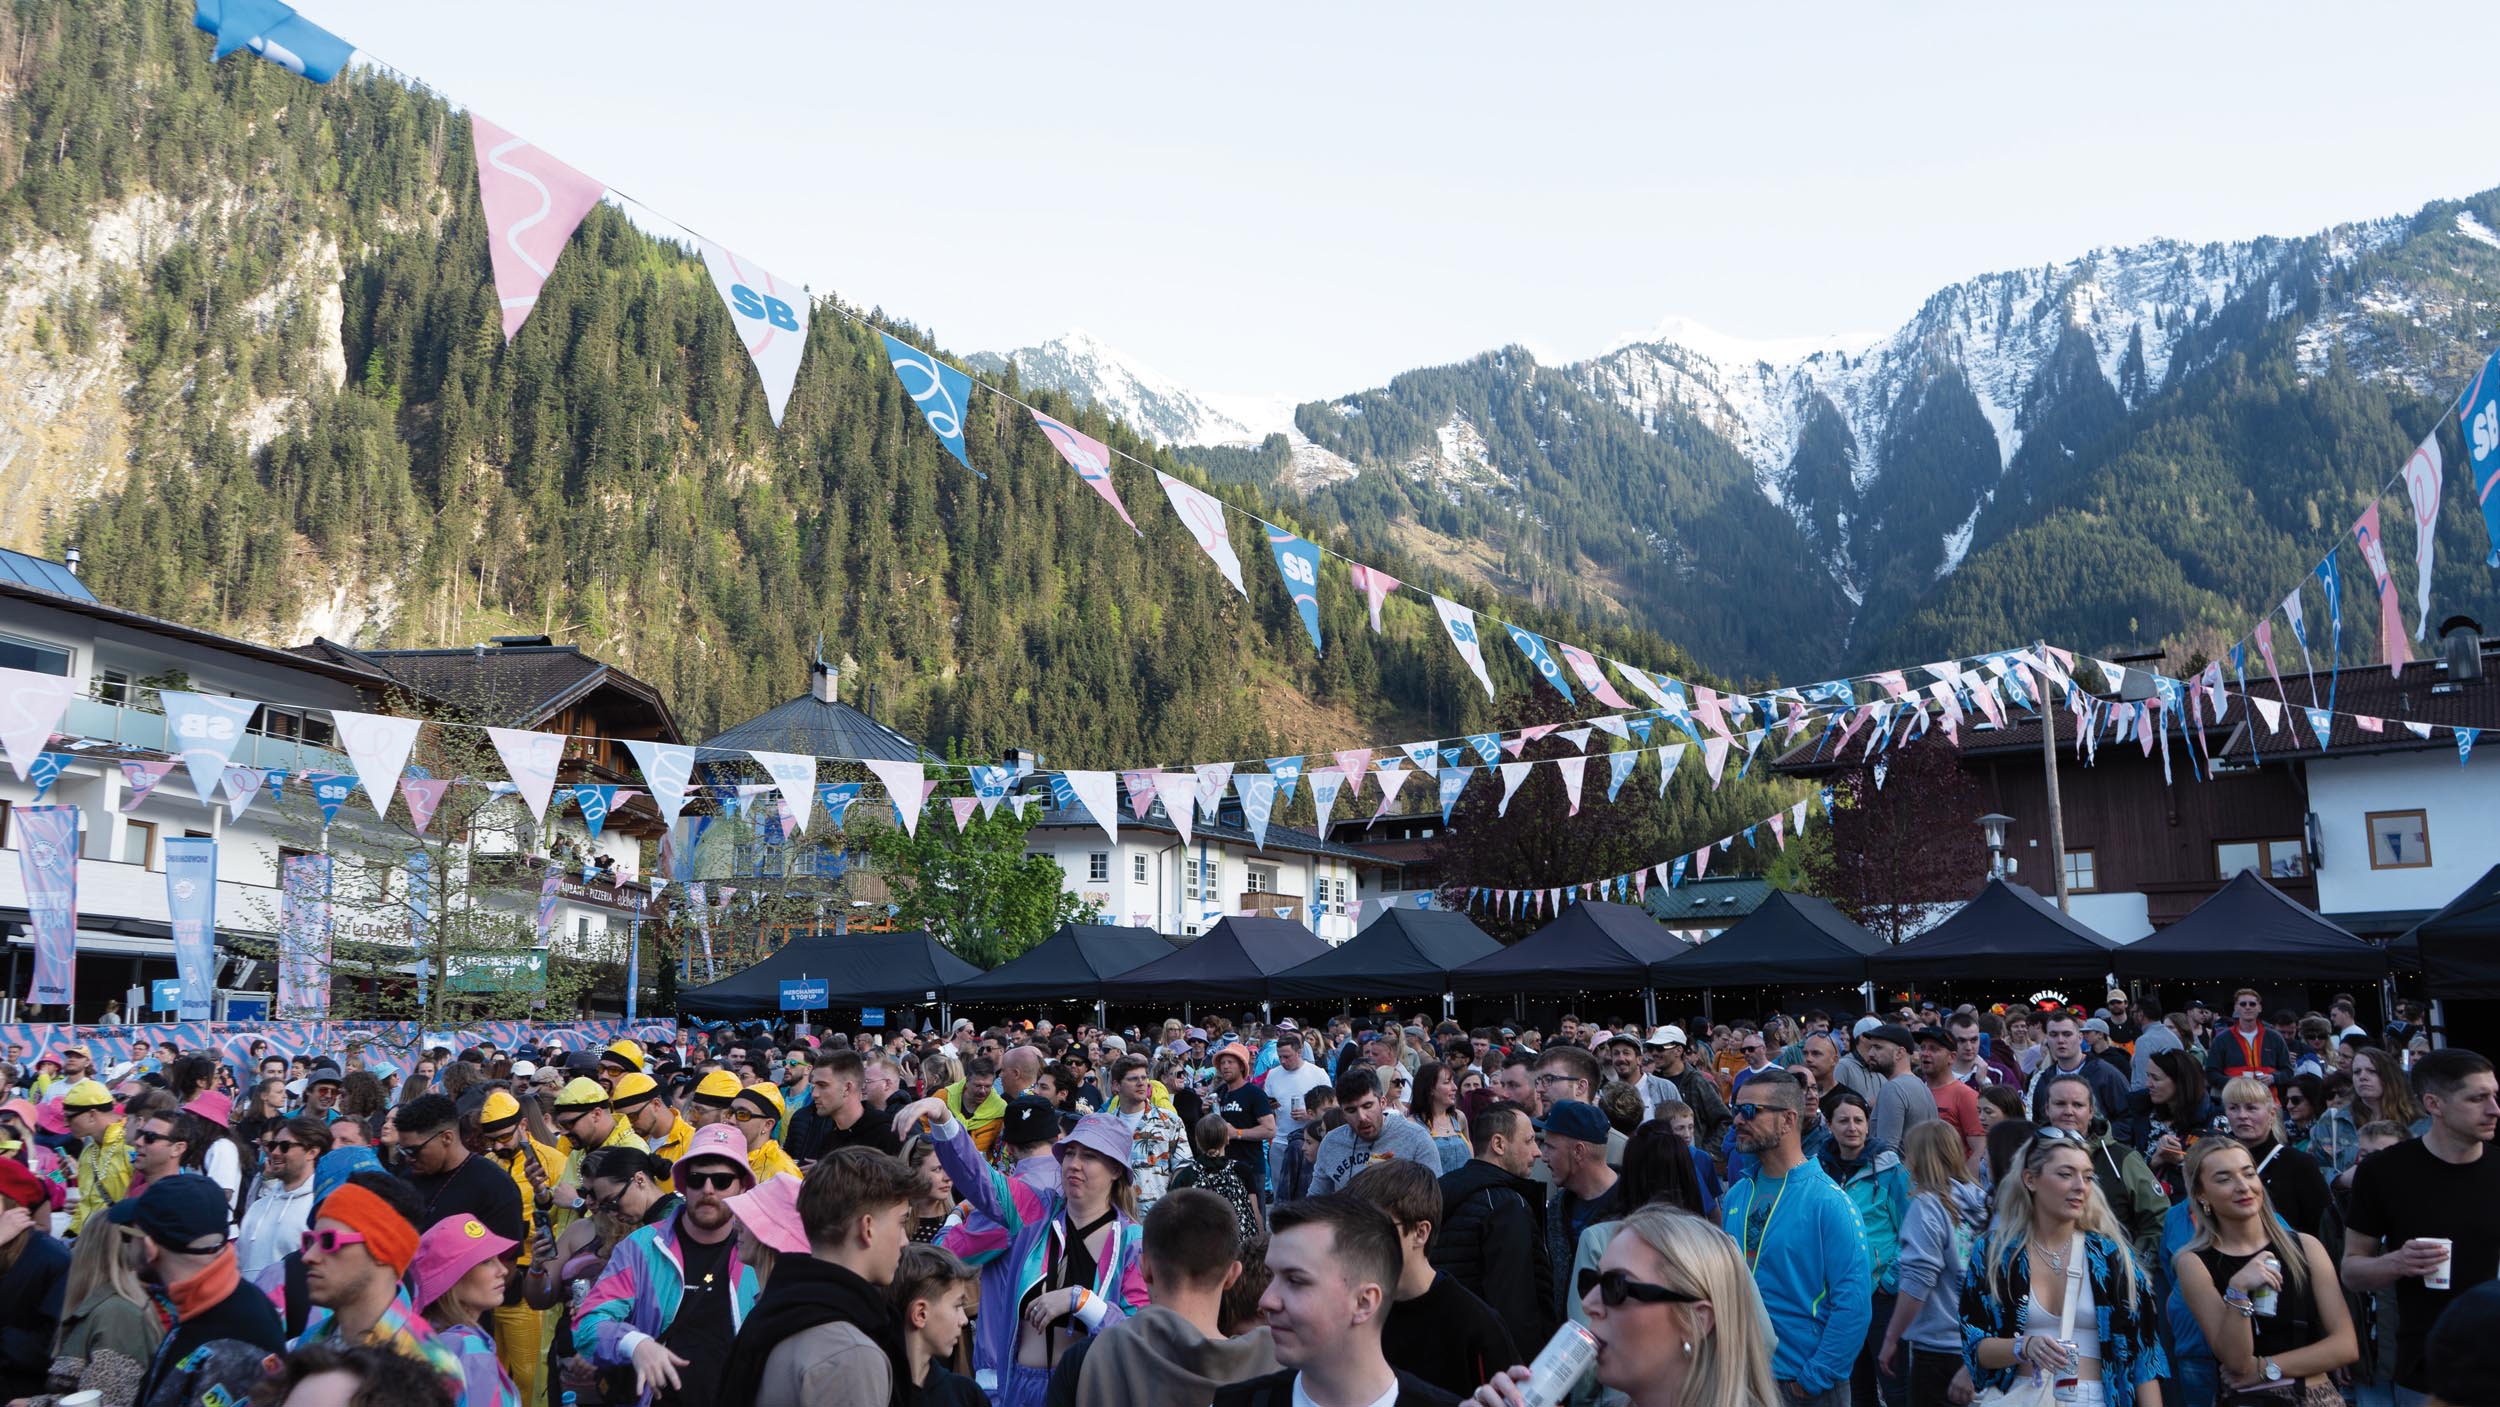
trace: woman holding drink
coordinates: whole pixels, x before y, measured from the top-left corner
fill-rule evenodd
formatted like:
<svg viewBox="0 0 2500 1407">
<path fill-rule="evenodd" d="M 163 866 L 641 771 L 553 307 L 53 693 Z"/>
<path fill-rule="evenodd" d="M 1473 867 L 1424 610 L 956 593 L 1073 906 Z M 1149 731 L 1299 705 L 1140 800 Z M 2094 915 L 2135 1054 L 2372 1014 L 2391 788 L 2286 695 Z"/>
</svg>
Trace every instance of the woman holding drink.
<svg viewBox="0 0 2500 1407">
<path fill-rule="evenodd" d="M 2342 1401 L 2327 1375 L 2357 1359 L 2357 1339 L 2333 1263 L 2317 1237 L 2288 1228 L 2277 1215 L 2250 1149 L 2234 1139 L 2212 1138 L 2197 1145 L 2185 1165 L 2195 1236 L 2172 1262 L 2177 1284 L 2223 1371 L 2226 1402 L 2260 1396 L 2292 1407 L 2312 1401 L 2331 1407 Z"/>
</svg>

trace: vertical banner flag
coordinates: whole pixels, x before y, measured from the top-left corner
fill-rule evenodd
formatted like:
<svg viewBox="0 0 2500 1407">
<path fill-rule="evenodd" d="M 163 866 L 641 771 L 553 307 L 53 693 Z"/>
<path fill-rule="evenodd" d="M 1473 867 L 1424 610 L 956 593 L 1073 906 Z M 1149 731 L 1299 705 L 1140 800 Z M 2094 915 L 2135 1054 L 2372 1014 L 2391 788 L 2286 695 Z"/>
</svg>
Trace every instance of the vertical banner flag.
<svg viewBox="0 0 2500 1407">
<path fill-rule="evenodd" d="M 559 898 L 563 869 L 551 855 L 544 863 L 544 871 L 536 911 L 536 940 L 539 947 L 548 946 L 554 912 Z"/>
<path fill-rule="evenodd" d="M 1475 768 L 1464 766 L 1447 768 L 1438 775 L 1439 798 L 1443 823 L 1445 827 L 1449 824 L 1452 812 Z"/>
<path fill-rule="evenodd" d="M 1573 644 L 1556 642 L 1563 656 L 1586 690 L 1610 707 L 1628 710 L 1635 707 L 1616 691 L 1600 670 L 1595 659 L 1589 651 Z"/>
<path fill-rule="evenodd" d="M 634 758 L 666 825 L 673 827 L 684 806 L 694 760 L 694 748 L 687 746 L 666 744 L 645 740 L 620 740 Z"/>
<path fill-rule="evenodd" d="M 1123 521 L 1142 538 L 1142 529 L 1138 528 L 1120 496 L 1110 473 L 1112 456 L 1106 444 L 1034 409 L 1031 414 L 1040 429 L 1077 474 L 1119 513 Z"/>
<path fill-rule="evenodd" d="M 972 385 L 967 374 L 888 334 L 880 333 L 893 367 L 903 388 L 921 408 L 926 420 L 950 454 L 979 477 L 987 477 L 970 465 L 963 434 Z"/>
<path fill-rule="evenodd" d="M 2486 565 L 2500 569 L 2500 351 L 2495 351 L 2486 362 L 2470 388 L 2459 411 L 2476 500 L 2483 516 L 2491 545 Z"/>
<path fill-rule="evenodd" d="M 223 780 L 223 772 L 259 705 L 249 700 L 171 690 L 159 692 L 169 732 L 168 750 L 178 756 L 188 769 L 198 802 L 206 806 Z"/>
<path fill-rule="evenodd" d="M 558 768 L 566 741 L 565 735 L 491 726 L 485 730 L 517 789 L 531 810 L 534 819 L 542 822 L 555 785 Z"/>
<path fill-rule="evenodd" d="M 335 731 L 379 819 L 387 819 L 387 810 L 422 725 L 421 719 L 337 710 L 331 710 Z"/>
<path fill-rule="evenodd" d="M 1156 476 L 1177 516 L 1204 552 L 1212 559 L 1235 590 L 1246 597 L 1241 564 L 1230 541 L 1223 504 L 1212 496 L 1158 470 Z"/>
<path fill-rule="evenodd" d="M 68 677 L 11 668 L 0 668 L 0 743 L 22 781 L 27 778 L 34 763 L 59 724 L 73 697 L 73 684 Z"/>
<path fill-rule="evenodd" d="M 1560 667 L 1539 637 L 1515 625 L 1505 625 L 1508 633 L 1538 676 L 1562 694 L 1566 702 L 1574 702 L 1573 692 L 1564 678 Z"/>
<path fill-rule="evenodd" d="M 1323 768 L 1309 773 L 1313 797 L 1314 815 L 1314 833 L 1326 838 L 1330 814 L 1342 788 L 1345 774 L 1335 769 Z"/>
<path fill-rule="evenodd" d="M 47 805 L 16 808 L 14 814 L 21 877 L 34 950 L 33 976 L 28 1001 L 43 1005 L 69 1005 L 73 999 L 80 810 L 74 805 Z"/>
<path fill-rule="evenodd" d="M 215 950 L 216 842 L 209 837 L 174 837 L 163 842 L 170 934 L 182 990 L 178 1019 L 203 1022 L 211 1017 L 216 959 Z"/>
<path fill-rule="evenodd" d="M 583 217 L 603 198 L 604 186 L 472 111 L 473 144 L 492 267 L 506 340 L 513 338 L 529 315 L 552 268 Z"/>
<path fill-rule="evenodd" d="M 770 417 L 776 428 L 781 424 L 805 345 L 811 302 L 803 289 L 783 281 L 725 248 L 703 241 L 701 252 L 731 317 L 739 339 L 754 361 L 766 394 Z"/>
<path fill-rule="evenodd" d="M 279 964 L 277 999 L 278 1015 L 283 1018 L 326 1017 L 330 1002 L 330 856 L 326 853 L 288 855 L 282 860 Z"/>
<path fill-rule="evenodd" d="M 816 780 L 816 759 L 812 756 L 749 749 L 749 755 L 768 773 L 784 801 L 793 809 L 794 817 L 791 827 L 793 836 L 805 830 L 810 819 Z"/>
<path fill-rule="evenodd" d="M 2353 530 L 2378 592 L 2380 607 L 2380 637 L 2382 662 L 2389 665 L 2391 676 L 2400 676 L 2403 664 L 2411 657 L 2401 623 L 2397 588 L 2386 555 L 2381 526 L 2379 504 L 2374 501 L 2355 523 Z"/>
<path fill-rule="evenodd" d="M 1484 689 L 1490 700 L 1495 693 L 1482 652 L 1481 640 L 1472 610 L 1436 595 L 1432 599 L 1435 610 L 1454 645 Z"/>
<path fill-rule="evenodd" d="M 2443 460 L 2435 431 L 2414 452 L 2403 473 L 2413 517 L 2417 571 L 2417 625 L 2414 639 L 2427 639 L 2440 493 L 2443 480 Z"/>
<path fill-rule="evenodd" d="M 1382 633 L 1381 611 L 1384 599 L 1403 585 L 1400 581 L 1376 569 L 1360 564 L 1354 564 L 1349 568 L 1353 583 L 1366 599 L 1371 627 L 1376 634 Z M 2500 541 L 2500 528 L 2495 528 L 2495 539 Z"/>
<path fill-rule="evenodd" d="M 1095 823 L 1101 826 L 1110 842 L 1117 844 L 1117 779 L 1112 771 L 1069 771 L 1063 775 L 1077 801 Z"/>
<path fill-rule="evenodd" d="M 925 763 L 886 760 L 864 760 L 863 764 L 884 786 L 899 820 L 908 835 L 916 835 L 916 826 L 926 799 L 924 788 Z"/>
<path fill-rule="evenodd" d="M 1232 777 L 1232 783 L 1241 801 L 1245 823 L 1252 835 L 1256 847 L 1263 850 L 1265 833 L 1269 826 L 1275 804 L 1277 781 L 1271 773 L 1244 773 Z"/>
<path fill-rule="evenodd" d="M 1317 652 L 1324 653 L 1316 592 L 1320 556 L 1317 548 L 1310 542 L 1284 529 L 1270 525 L 1267 529 L 1267 537 L 1290 599 L 1299 614 Z"/>
</svg>

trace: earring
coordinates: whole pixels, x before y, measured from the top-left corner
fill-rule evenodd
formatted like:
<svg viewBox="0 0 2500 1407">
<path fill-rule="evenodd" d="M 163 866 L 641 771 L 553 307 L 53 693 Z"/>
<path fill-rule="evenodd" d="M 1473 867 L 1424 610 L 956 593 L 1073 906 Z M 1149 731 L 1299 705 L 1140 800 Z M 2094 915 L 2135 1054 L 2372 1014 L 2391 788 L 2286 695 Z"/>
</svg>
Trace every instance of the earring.
<svg viewBox="0 0 2500 1407">
<path fill-rule="evenodd" d="M 1683 1342 L 1681 1346 L 1683 1354 L 1687 1358 L 1691 1357 L 1694 1351 L 1694 1345 L 1688 1340 Z"/>
</svg>

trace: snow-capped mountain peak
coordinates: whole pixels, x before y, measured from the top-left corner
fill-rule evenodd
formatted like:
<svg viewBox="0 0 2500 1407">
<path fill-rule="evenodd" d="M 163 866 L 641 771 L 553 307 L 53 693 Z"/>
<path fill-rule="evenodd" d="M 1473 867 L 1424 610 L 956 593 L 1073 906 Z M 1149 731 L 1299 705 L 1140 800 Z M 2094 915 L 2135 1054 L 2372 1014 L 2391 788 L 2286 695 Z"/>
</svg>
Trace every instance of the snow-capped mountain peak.
<svg viewBox="0 0 2500 1407">
<path fill-rule="evenodd" d="M 1210 445 L 1256 443 L 1275 431 L 1291 433 L 1293 402 L 1287 398 L 1229 397 L 1200 393 L 1148 367 L 1079 328 L 1035 346 L 1004 352 L 977 352 L 966 358 L 967 364 L 987 375 L 995 375 L 1013 360 L 1024 383 L 1061 389 L 1088 406 L 1099 406 L 1147 438 L 1166 445 Z"/>
</svg>

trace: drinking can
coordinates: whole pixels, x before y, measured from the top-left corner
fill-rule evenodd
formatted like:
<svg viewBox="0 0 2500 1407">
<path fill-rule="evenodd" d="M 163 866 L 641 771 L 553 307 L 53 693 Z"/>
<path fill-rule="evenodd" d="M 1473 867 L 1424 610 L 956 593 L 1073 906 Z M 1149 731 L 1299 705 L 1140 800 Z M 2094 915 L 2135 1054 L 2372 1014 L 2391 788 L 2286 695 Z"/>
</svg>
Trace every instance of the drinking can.
<svg viewBox="0 0 2500 1407">
<path fill-rule="evenodd" d="M 2278 1313 L 2278 1291 L 2271 1287 L 2262 1287 L 2250 1296 L 2253 1313 L 2258 1316 L 2273 1317 Z M 2268 1267 L 2276 1266 L 2275 1257 L 2269 1253 L 2260 1258 Z"/>
<path fill-rule="evenodd" d="M 1555 1332 L 1530 1366 L 1530 1380 L 1519 1389 L 1526 1407 L 1558 1407 L 1595 1365 L 1598 1352 L 1596 1340 L 1590 1331 L 1581 1325 L 1566 1322 Z"/>
</svg>

